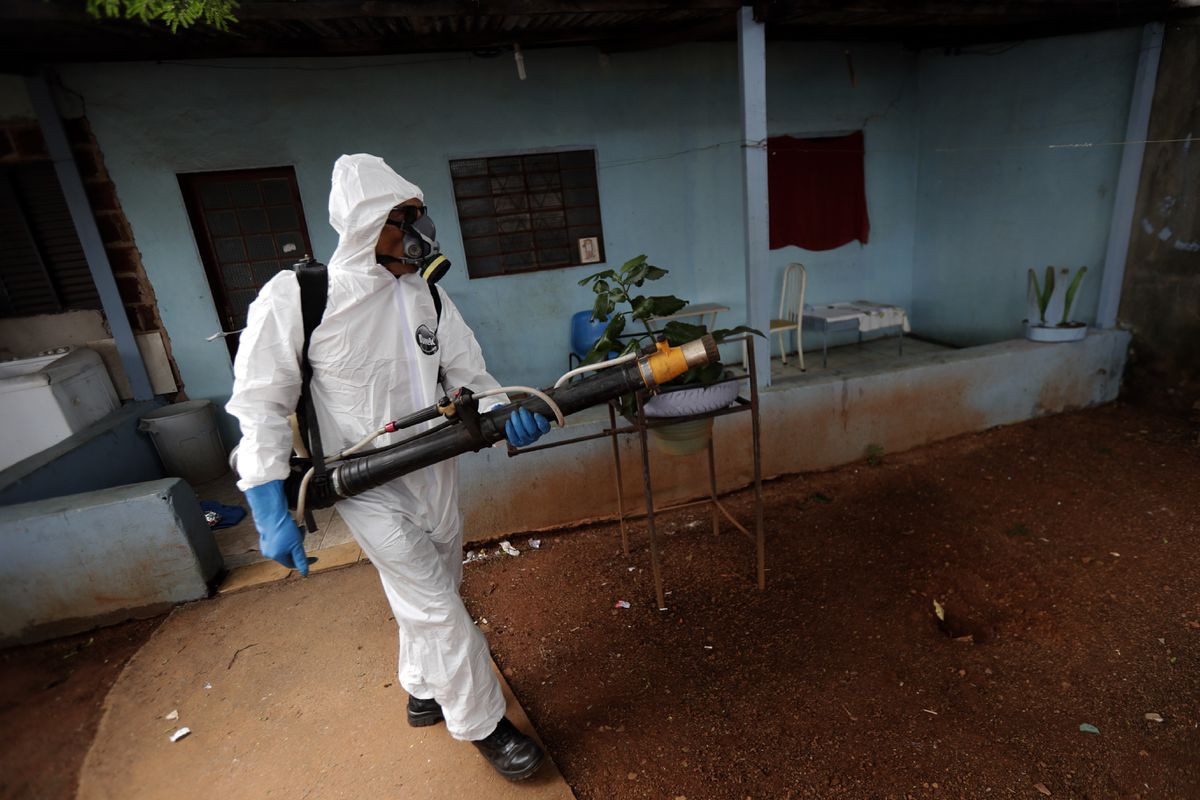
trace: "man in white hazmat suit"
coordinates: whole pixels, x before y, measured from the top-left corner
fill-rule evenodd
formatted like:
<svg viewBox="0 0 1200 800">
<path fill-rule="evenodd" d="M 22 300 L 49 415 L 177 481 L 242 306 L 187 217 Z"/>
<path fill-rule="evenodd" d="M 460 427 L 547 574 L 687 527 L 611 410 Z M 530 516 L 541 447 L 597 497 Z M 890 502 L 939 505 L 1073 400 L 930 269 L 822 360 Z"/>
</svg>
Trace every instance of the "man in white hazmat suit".
<svg viewBox="0 0 1200 800">
<path fill-rule="evenodd" d="M 426 214 L 421 190 L 395 173 L 378 157 L 363 154 L 340 157 L 335 164 L 329 203 L 330 222 L 341 238 L 328 266 L 329 287 L 325 313 L 310 340 L 311 388 L 324 453 L 339 453 L 385 423 L 433 405 L 449 389 L 469 387 L 476 392 L 499 387 L 486 370 L 480 347 L 449 296 L 422 278 L 402 247 L 414 221 Z M 336 508 L 379 573 L 400 632 L 399 681 L 409 694 L 408 721 L 418 727 L 444 720 L 452 737 L 471 741 L 502 775 L 516 781 L 533 774 L 543 760 L 542 750 L 504 717 L 505 701 L 491 666 L 486 639 L 474 625 L 458 593 L 462 575 L 462 531 L 454 460 L 445 460 L 338 503 Z M 296 408 L 302 385 L 300 362 L 303 330 L 299 283 L 294 273 L 285 270 L 268 282 L 250 307 L 234 365 L 235 381 L 227 410 L 240 421 L 242 437 L 237 453 L 238 485 L 249 500 L 263 553 L 306 576 L 308 568 L 302 536 L 289 514 L 283 488 L 292 449 L 292 431 L 287 418 Z M 524 447 L 550 428 L 545 418 L 522 409 L 505 424 L 509 442 Z M 388 445 L 427 428 L 421 426 L 375 440 L 374 446 Z M 500 395 L 484 400 L 480 411 L 508 402 Z M 431 291 L 441 292 L 442 311 L 439 322 Z"/>
</svg>

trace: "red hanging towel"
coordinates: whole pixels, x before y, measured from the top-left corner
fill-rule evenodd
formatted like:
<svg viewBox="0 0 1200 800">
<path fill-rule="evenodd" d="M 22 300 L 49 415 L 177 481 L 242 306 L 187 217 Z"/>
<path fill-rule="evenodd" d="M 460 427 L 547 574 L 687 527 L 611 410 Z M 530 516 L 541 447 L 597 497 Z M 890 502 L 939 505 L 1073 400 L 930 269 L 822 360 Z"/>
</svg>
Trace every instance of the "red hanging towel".
<svg viewBox="0 0 1200 800">
<path fill-rule="evenodd" d="M 833 249 L 856 239 L 864 244 L 868 242 L 869 223 L 865 193 L 864 160 L 864 137 L 861 131 L 846 136 L 806 139 L 785 136 L 768 138 L 768 161 L 770 250 L 792 245 L 815 251 Z"/>
</svg>

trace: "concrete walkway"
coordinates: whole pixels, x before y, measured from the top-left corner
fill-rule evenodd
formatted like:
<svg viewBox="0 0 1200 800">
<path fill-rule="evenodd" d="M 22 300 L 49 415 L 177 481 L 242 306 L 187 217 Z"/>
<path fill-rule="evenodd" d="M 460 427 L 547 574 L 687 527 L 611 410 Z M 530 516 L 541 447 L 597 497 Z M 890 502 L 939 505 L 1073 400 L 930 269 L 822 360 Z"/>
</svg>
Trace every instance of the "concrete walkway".
<svg viewBox="0 0 1200 800">
<path fill-rule="evenodd" d="M 192 798 L 356 798 L 360 799 L 485 797 L 497 800 L 564 800 L 574 796 L 550 759 L 531 780 L 514 785 L 497 776 L 470 744 L 450 739 L 443 725 L 413 730 L 404 720 L 406 693 L 396 682 L 397 632 L 373 566 L 363 564 L 195 603 L 176 610 L 128 665 L 111 691 L 99 730 L 82 770 L 78 797 L 84 800 L 188 800 Z M 509 718 L 530 734 L 531 724 L 505 684 Z M 170 734 L 186 725 L 192 733 L 172 744 Z M 166 717 L 178 710 L 177 721 Z"/>
</svg>

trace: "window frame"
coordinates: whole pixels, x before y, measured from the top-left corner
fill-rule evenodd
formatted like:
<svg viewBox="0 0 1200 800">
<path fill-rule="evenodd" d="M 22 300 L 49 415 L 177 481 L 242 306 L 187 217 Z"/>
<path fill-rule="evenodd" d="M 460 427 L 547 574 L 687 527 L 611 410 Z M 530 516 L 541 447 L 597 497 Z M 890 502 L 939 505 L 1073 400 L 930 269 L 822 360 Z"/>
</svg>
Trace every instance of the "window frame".
<svg viewBox="0 0 1200 800">
<path fill-rule="evenodd" d="M 449 156 L 446 160 L 452 203 L 463 248 L 463 256 L 469 280 L 483 279 L 581 267 L 598 267 L 606 263 L 598 149 L 594 145 L 579 144 L 539 148 L 500 150 Z M 584 187 L 566 187 L 561 179 L 564 173 L 585 171 L 578 167 L 564 167 L 560 161 L 557 170 L 558 179 L 557 189 L 562 193 L 571 188 L 582 188 L 594 191 L 593 203 L 567 205 L 565 196 L 557 207 L 535 209 L 527 202 L 532 193 L 526 181 L 523 192 L 498 193 L 493 189 L 490 193 L 460 196 L 458 182 L 486 176 L 463 176 L 455 174 L 455 165 L 462 162 L 479 161 L 488 162 L 488 178 L 493 177 L 490 162 L 508 159 L 521 159 L 521 175 L 531 174 L 525 170 L 526 159 L 539 156 L 583 153 L 590 154 L 591 185 Z M 531 215 L 539 211 L 562 211 L 564 223 L 561 228 L 544 228 L 539 230 L 562 230 L 567 238 L 566 245 L 539 246 L 535 238 L 538 231 L 531 221 L 528 230 L 503 233 L 498 230 L 468 236 L 466 223 L 486 219 L 497 220 L 506 216 Z M 568 261 L 522 267 L 500 266 L 499 270 L 480 273 L 472 267 L 472 258 L 500 258 L 526 252 L 531 252 L 538 263 L 541 250 L 566 248 L 570 256 Z M 508 213 L 496 213 L 494 206 L 491 213 L 463 216 L 459 201 L 522 194 L 526 199 L 524 210 Z M 528 233 L 534 240 L 532 249 L 499 249 L 494 253 L 470 256 L 468 241 L 505 236 L 513 233 Z M 572 225 L 567 218 L 567 211 L 594 208 L 596 222 Z M 583 262 L 580 251 L 580 239 L 596 238 L 598 260 Z M 571 237 L 571 230 L 581 228 L 594 228 L 587 236 Z M 436 210 L 431 212 L 436 220 Z"/>
</svg>

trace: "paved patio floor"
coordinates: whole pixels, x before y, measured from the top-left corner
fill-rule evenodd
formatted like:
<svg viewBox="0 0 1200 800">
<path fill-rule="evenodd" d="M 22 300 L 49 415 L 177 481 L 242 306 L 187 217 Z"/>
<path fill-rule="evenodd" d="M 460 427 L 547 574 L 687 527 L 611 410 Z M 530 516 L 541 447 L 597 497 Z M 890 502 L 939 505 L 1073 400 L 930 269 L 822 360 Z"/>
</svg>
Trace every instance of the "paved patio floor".
<svg viewBox="0 0 1200 800">
<path fill-rule="evenodd" d="M 470 744 L 451 739 L 442 725 L 419 729 L 409 728 L 403 715 L 407 695 L 396 682 L 397 632 L 373 566 L 363 561 L 345 569 L 279 581 L 255 590 L 225 595 L 178 608 L 129 663 L 109 694 L 100 727 L 82 770 L 78 796 L 81 800 L 225 798 L 457 798 L 476 797 L 542 800 L 574 797 L 550 759 L 531 780 L 513 785 L 498 776 Z M 533 729 L 505 683 L 509 717 L 527 733 Z M 191 734 L 172 743 L 171 734 L 186 725 Z M 175 710 L 179 719 L 166 719 Z"/>
</svg>

